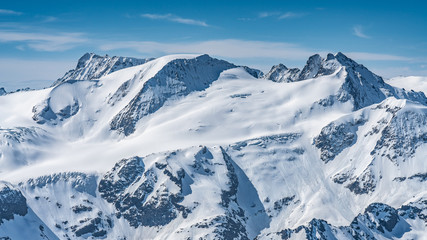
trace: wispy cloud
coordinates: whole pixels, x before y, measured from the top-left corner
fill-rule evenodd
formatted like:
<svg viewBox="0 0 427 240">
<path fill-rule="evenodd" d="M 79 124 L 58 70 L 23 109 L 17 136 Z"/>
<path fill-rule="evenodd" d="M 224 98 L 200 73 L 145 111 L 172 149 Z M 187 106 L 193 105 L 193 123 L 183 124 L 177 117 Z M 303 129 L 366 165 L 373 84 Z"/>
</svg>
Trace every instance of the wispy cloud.
<svg viewBox="0 0 427 240">
<path fill-rule="evenodd" d="M 0 30 L 0 42 L 11 42 L 20 43 L 19 49 L 30 48 L 39 51 L 64 51 L 72 48 L 79 44 L 86 42 L 87 40 L 82 33 L 62 33 L 52 34 L 29 32 L 21 32 Z"/>
<path fill-rule="evenodd" d="M 277 16 L 281 14 L 280 12 L 260 12 L 258 15 L 259 18 L 265 18 L 275 16 Z"/>
<path fill-rule="evenodd" d="M 0 9 L 0 15 L 21 15 L 24 13 L 15 11 L 11 10 L 5 9 Z"/>
<path fill-rule="evenodd" d="M 184 18 L 171 14 L 153 14 L 148 13 L 144 14 L 141 14 L 141 17 L 156 20 L 165 20 L 169 21 L 183 24 L 200 26 L 207 27 L 209 26 L 206 22 L 198 20 L 186 18 Z"/>
<path fill-rule="evenodd" d="M 353 34 L 358 37 L 367 39 L 371 38 L 371 37 L 365 34 L 363 30 L 363 27 L 361 25 L 357 25 L 353 27 Z"/>
<path fill-rule="evenodd" d="M 304 13 L 296 12 L 287 11 L 289 12 L 281 12 L 275 11 L 273 12 L 261 12 L 258 14 L 258 18 L 268 18 L 272 17 L 276 18 L 280 20 L 282 19 L 299 18 L 304 16 L 308 14 Z"/>
<path fill-rule="evenodd" d="M 283 14 L 282 14 L 277 18 L 279 19 L 283 19 L 298 18 L 302 17 L 308 14 L 304 13 L 300 13 L 292 12 L 287 12 Z"/>
<path fill-rule="evenodd" d="M 43 20 L 41 21 L 44 23 L 54 22 L 58 21 L 58 18 L 53 16 L 45 16 Z"/>
</svg>

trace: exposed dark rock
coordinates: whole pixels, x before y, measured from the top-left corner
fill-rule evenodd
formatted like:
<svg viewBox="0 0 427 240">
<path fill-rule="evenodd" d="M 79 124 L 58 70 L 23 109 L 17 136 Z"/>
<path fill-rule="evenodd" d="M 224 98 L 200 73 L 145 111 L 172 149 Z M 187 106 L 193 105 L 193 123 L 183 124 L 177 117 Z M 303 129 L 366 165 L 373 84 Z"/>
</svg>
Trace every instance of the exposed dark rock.
<svg viewBox="0 0 427 240">
<path fill-rule="evenodd" d="M 285 65 L 281 64 L 280 64 L 273 66 L 269 72 L 264 76 L 265 79 L 270 80 L 276 82 L 293 82 L 298 80 L 300 72 L 300 70 L 296 68 L 288 69 Z"/>
<path fill-rule="evenodd" d="M 410 159 L 414 156 L 416 149 L 427 142 L 427 128 L 425 127 L 427 124 L 427 113 L 415 111 L 406 111 L 402 110 L 400 111 L 394 111 L 393 116 L 389 124 L 385 127 L 381 133 L 381 138 L 378 140 L 374 149 L 371 153 L 371 155 L 377 155 L 384 156 L 397 165 L 399 164 L 399 161 L 405 161 Z"/>
<path fill-rule="evenodd" d="M 57 121 L 62 121 L 71 117 L 75 115 L 79 111 L 80 107 L 78 100 L 74 99 L 74 103 L 71 105 L 66 106 L 62 109 L 61 109 L 57 112 L 52 111 L 51 104 L 50 105 L 51 97 L 46 100 L 40 105 L 34 106 L 32 110 L 33 114 L 34 112 L 32 119 L 39 124 L 43 124 L 47 122 L 51 122 L 53 124 L 57 124 Z"/>
<path fill-rule="evenodd" d="M 77 214 L 81 213 L 82 212 L 88 212 L 92 211 L 92 207 L 88 206 L 87 206 L 80 204 L 81 205 L 77 205 L 72 207 L 72 211 Z"/>
<path fill-rule="evenodd" d="M 114 204 L 117 211 L 115 216 L 126 218 L 132 227 L 147 226 L 163 226 L 167 224 L 177 217 L 179 212 L 185 217 L 191 211 L 179 204 L 183 199 L 183 180 L 187 174 L 181 169 L 173 172 L 161 163 L 155 164 L 155 168 L 145 170 L 142 158 L 134 157 L 129 159 L 125 159 L 116 164 L 113 169 L 106 174 L 100 182 L 99 189 L 101 196 L 109 202 Z M 172 192 L 162 183 L 158 183 L 159 178 L 164 179 L 164 176 L 181 190 L 178 192 Z M 125 192 L 131 186 L 136 189 L 130 193 Z M 146 197 L 151 194 L 150 198 Z"/>
<path fill-rule="evenodd" d="M 286 144 L 291 143 L 300 138 L 302 134 L 296 133 L 291 133 L 287 134 L 280 134 L 276 135 L 264 136 L 263 137 L 246 140 L 247 141 L 238 142 L 230 146 L 235 150 L 240 151 L 242 148 L 255 145 L 264 148 L 266 148 L 268 144 L 273 143 L 282 145 Z M 298 154 L 302 151 L 305 151 L 302 149 L 295 149 L 296 153 Z"/>
<path fill-rule="evenodd" d="M 335 122 L 332 122 L 322 129 L 320 135 L 314 138 L 314 145 L 321 150 L 321 154 L 320 159 L 326 163 L 335 159 L 335 157 L 345 149 L 350 147 L 356 143 L 357 139 L 357 135 L 356 133 L 359 127 L 364 124 L 367 120 L 362 117 L 355 120 L 354 119 L 348 122 L 339 123 Z"/>
<path fill-rule="evenodd" d="M 24 216 L 28 213 L 28 209 L 26 199 L 20 191 L 14 188 L 10 185 L 6 183 L 0 182 L 0 225 L 6 220 L 10 220 L 14 219 L 14 215 Z"/>
<path fill-rule="evenodd" d="M 31 178 L 32 179 L 27 180 L 26 184 L 31 188 L 42 188 L 49 185 L 53 185 L 59 182 L 66 182 L 70 183 L 71 187 L 77 191 L 83 193 L 87 193 L 93 196 L 96 196 L 97 182 L 97 176 L 78 172 L 67 172 L 65 173 L 56 173 L 51 175 L 43 176 L 39 177 L 35 179 Z M 19 184 L 23 186 L 23 183 Z"/>
<path fill-rule="evenodd" d="M 346 186 L 349 190 L 356 194 L 367 194 L 374 191 L 376 186 L 376 180 L 375 176 L 370 167 L 369 165 L 362 174 L 358 177 L 351 183 Z"/>
<path fill-rule="evenodd" d="M 373 203 L 366 208 L 363 214 L 356 216 L 349 226 L 344 226 L 336 227 L 321 219 L 312 219 L 307 225 L 298 227 L 294 229 L 285 229 L 279 232 L 262 235 L 258 236 L 257 239 L 261 239 L 268 238 L 274 234 L 279 236 L 283 239 L 294 239 L 297 233 L 300 237 L 301 230 L 305 235 L 305 239 L 310 240 L 320 239 L 324 240 L 339 239 L 343 238 L 348 239 L 361 240 L 359 239 L 375 240 L 378 235 L 388 239 L 401 238 L 403 234 L 411 230 L 410 225 L 406 222 L 405 218 L 409 218 L 413 219 L 417 218 L 420 211 L 418 208 L 410 206 L 404 206 L 397 210 L 385 204 L 377 203 Z M 400 229 L 397 231 L 392 231 L 396 228 Z"/>
<path fill-rule="evenodd" d="M 7 94 L 6 90 L 2 87 L 0 89 L 0 96 L 6 95 Z"/>
</svg>

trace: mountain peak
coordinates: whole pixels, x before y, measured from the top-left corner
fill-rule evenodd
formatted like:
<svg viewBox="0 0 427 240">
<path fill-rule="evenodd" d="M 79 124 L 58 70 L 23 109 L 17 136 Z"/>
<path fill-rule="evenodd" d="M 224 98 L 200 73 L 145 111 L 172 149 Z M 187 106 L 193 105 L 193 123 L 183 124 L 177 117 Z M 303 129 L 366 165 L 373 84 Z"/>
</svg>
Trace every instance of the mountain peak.
<svg viewBox="0 0 427 240">
<path fill-rule="evenodd" d="M 143 64 L 153 59 L 141 59 L 129 57 L 119 57 L 115 56 L 111 57 L 107 55 L 103 56 L 98 55 L 94 53 L 85 53 L 78 61 L 76 68 L 67 72 L 63 77 L 54 82 L 52 86 L 56 86 L 64 82 L 71 80 L 88 80 L 97 79 L 115 71 L 126 68 Z"/>
<path fill-rule="evenodd" d="M 349 67 L 355 67 L 361 65 L 359 64 L 350 58 L 345 55 L 341 52 L 338 52 L 335 56 L 335 58 L 341 65 Z"/>
<path fill-rule="evenodd" d="M 264 78 L 275 82 L 292 82 L 297 80 L 299 76 L 300 70 L 297 68 L 293 68 L 289 69 L 284 65 L 280 63 L 281 64 L 275 65 L 273 66 L 270 71 L 266 74 Z"/>
<path fill-rule="evenodd" d="M 0 96 L 5 95 L 7 94 L 6 90 L 2 87 L 0 89 Z"/>
<path fill-rule="evenodd" d="M 76 69 L 84 67 L 88 61 L 90 61 L 93 57 L 97 56 L 98 57 L 102 57 L 98 55 L 97 55 L 94 53 L 86 53 L 81 57 L 80 57 L 77 64 Z"/>
</svg>

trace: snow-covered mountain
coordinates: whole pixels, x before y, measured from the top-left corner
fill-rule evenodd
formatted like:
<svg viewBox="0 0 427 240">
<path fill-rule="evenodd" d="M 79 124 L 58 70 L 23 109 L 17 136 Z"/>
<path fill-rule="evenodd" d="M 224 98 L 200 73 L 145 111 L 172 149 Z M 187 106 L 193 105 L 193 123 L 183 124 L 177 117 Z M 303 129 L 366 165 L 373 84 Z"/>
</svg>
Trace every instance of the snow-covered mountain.
<svg viewBox="0 0 427 240">
<path fill-rule="evenodd" d="M 153 59 L 141 59 L 129 57 L 121 57 L 115 56 L 111 57 L 107 55 L 103 56 L 100 56 L 94 53 L 86 53 L 79 59 L 76 68 L 67 72 L 64 76 L 55 81 L 52 86 L 56 86 L 64 82 L 71 80 L 87 80 L 98 79 L 111 73 L 122 69 L 143 64 Z"/>
<path fill-rule="evenodd" d="M 323 58 L 319 55 L 311 56 L 302 70 L 288 69 L 282 64 L 277 65 L 267 74 L 204 55 L 171 55 L 144 62 L 86 54 L 79 60 L 78 67 L 48 89 L 11 93 L 0 97 L 0 179 L 4 181 L 0 186 L 0 238 L 21 239 L 311 239 L 422 239 L 427 237 L 427 162 L 427 99 L 422 89 L 415 91 L 397 87 L 340 53 Z"/>
</svg>

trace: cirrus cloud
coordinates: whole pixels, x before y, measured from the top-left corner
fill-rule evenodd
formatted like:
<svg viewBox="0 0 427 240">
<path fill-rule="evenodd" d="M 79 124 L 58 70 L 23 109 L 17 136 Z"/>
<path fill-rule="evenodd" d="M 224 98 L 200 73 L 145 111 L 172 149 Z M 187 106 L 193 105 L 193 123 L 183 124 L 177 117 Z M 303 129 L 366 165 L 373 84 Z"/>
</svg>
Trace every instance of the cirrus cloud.
<svg viewBox="0 0 427 240">
<path fill-rule="evenodd" d="M 357 25 L 353 27 L 353 34 L 356 36 L 360 38 L 364 38 L 367 39 L 371 38 L 371 37 L 365 34 L 363 30 L 363 27 L 361 25 Z"/>
<path fill-rule="evenodd" d="M 87 40 L 82 33 L 62 33 L 52 34 L 33 32 L 24 32 L 12 31 L 0 30 L 0 42 L 9 42 L 22 44 L 19 47 L 23 50 L 23 45 L 29 48 L 39 51 L 63 51 L 68 50 L 74 47 L 87 41 Z"/>
<path fill-rule="evenodd" d="M 146 14 L 141 14 L 141 17 L 154 20 L 166 20 L 172 22 L 174 22 L 183 24 L 200 26 L 207 27 L 209 26 L 206 22 L 198 20 L 186 18 L 183 18 L 169 13 L 167 14 L 156 14 L 144 13 Z"/>
<path fill-rule="evenodd" d="M 0 9 L 0 15 L 20 15 L 24 14 L 22 12 L 18 12 L 13 10 L 5 9 Z"/>
</svg>

